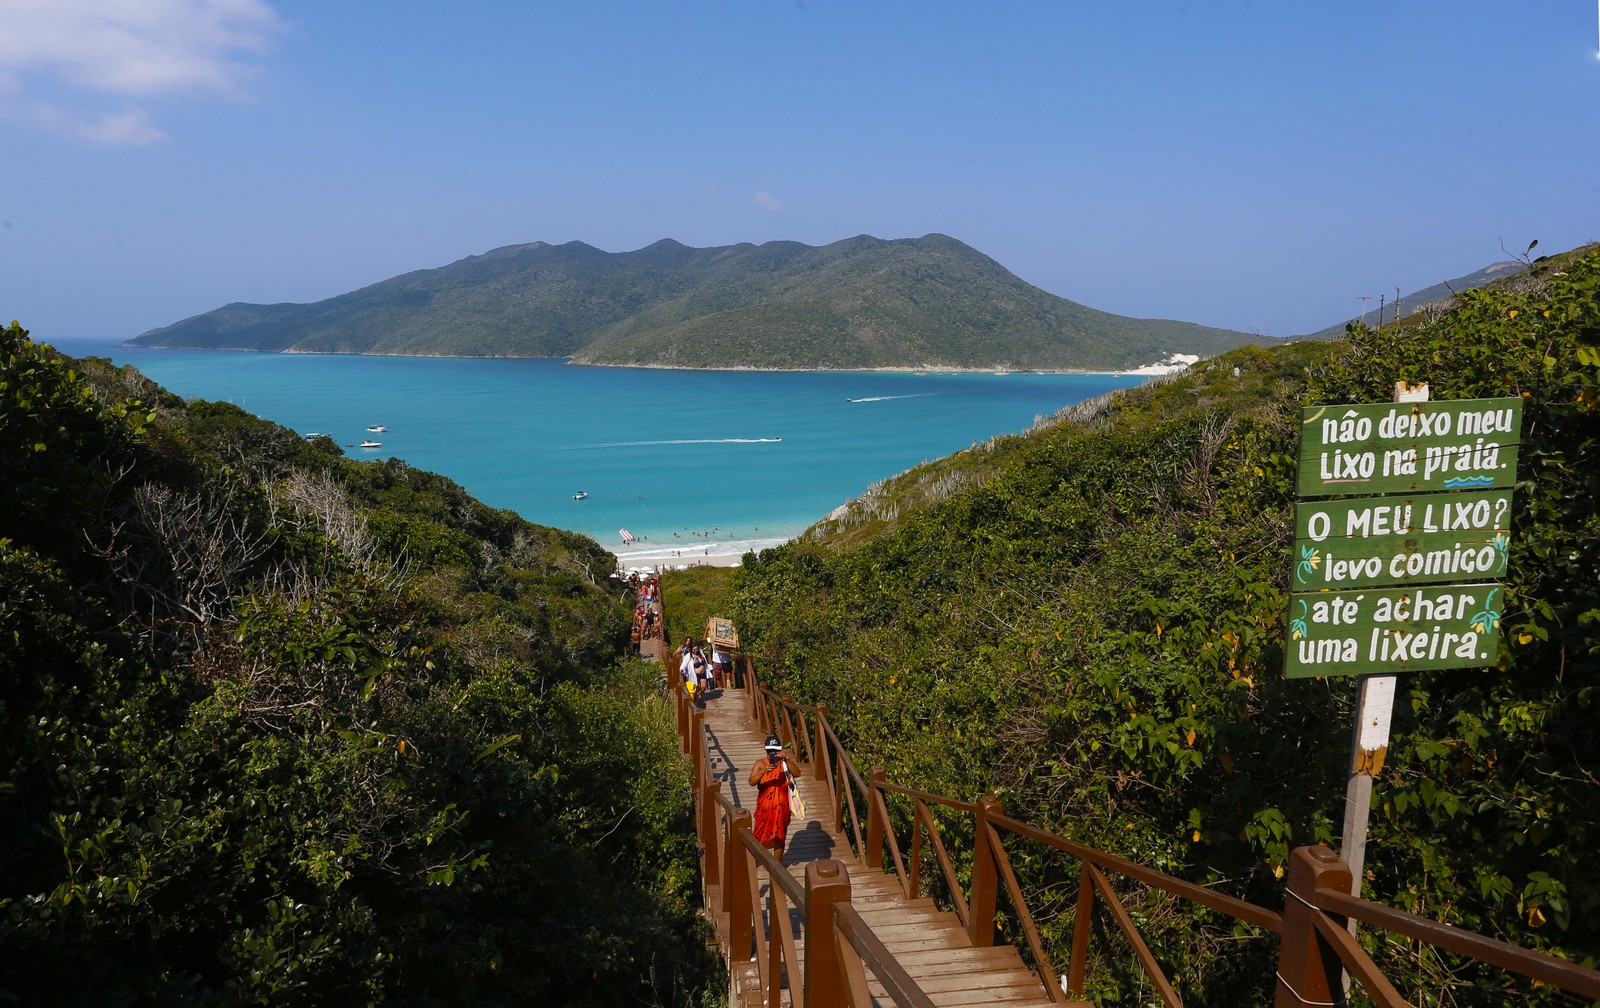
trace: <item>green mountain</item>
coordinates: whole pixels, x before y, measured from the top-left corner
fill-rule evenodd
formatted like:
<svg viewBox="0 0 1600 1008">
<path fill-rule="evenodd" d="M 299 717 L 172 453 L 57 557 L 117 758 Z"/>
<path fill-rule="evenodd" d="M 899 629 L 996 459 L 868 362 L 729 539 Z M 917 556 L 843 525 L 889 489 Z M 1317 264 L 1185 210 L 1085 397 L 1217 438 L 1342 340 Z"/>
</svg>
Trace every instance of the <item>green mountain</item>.
<svg viewBox="0 0 1600 1008">
<path fill-rule="evenodd" d="M 883 240 L 863 235 L 817 248 L 790 241 L 696 249 L 666 239 L 634 252 L 607 253 L 582 243 L 511 245 L 434 269 L 416 271 L 313 304 L 231 305 L 137 336 L 129 345 L 266 351 L 478 356 L 569 357 L 581 364 L 699 368 L 816 369 L 901 368 L 1117 370 L 1163 361 L 1176 352 L 1206 356 L 1252 341 L 1251 335 L 1178 321 L 1133 319 L 1098 311 L 1027 285 L 991 259 L 955 239 L 933 233 L 918 239 Z"/>
<path fill-rule="evenodd" d="M 1369 899 L 1591 965 L 1600 959 L 1599 733 L 1594 730 L 1600 651 L 1600 249 L 1561 255 L 1462 297 L 1443 314 L 1336 339 L 1234 349 L 1175 376 L 1071 407 L 1024 435 L 1004 436 L 886 480 L 788 545 L 747 557 L 720 609 L 735 618 L 767 685 L 805 705 L 827 703 L 830 723 L 857 758 L 884 766 L 892 782 L 969 801 L 995 793 L 1010 816 L 1271 907 L 1283 906 L 1285 858 L 1296 845 L 1339 842 L 1357 685 L 1353 677 L 1284 678 L 1294 552 L 1295 466 L 1302 405 L 1389 401 L 1396 380 L 1429 382 L 1434 400 L 1522 396 L 1524 409 L 1508 573 L 1489 628 L 1501 637 L 1495 666 L 1400 674 L 1387 761 L 1375 786 L 1363 891 Z M 1270 1004 L 1275 943 L 1243 940 L 1229 922 L 1141 891 L 1140 929 L 1190 1005 Z M 1445 971 L 1415 948 L 1363 927 L 1361 939 L 1410 1003 L 1561 1005 L 1569 999 L 1456 958 Z M 1078 865 L 1020 840 L 1007 845 L 1054 962 L 1068 960 Z M 1143 1004 L 1147 996 L 1112 959 L 1091 966 L 1095 1004 Z"/>
</svg>

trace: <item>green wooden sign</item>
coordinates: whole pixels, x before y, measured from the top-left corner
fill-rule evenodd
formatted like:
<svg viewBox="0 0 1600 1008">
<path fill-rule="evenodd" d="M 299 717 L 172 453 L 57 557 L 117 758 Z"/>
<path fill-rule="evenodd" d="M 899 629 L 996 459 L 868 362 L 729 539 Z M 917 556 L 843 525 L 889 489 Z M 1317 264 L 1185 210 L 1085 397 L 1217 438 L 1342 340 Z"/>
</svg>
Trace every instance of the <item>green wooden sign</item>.
<svg viewBox="0 0 1600 1008">
<path fill-rule="evenodd" d="M 1483 584 L 1315 592 L 1291 595 L 1285 673 L 1290 677 L 1369 674 L 1485 666 L 1497 663 L 1504 592 L 1500 584 Z"/>
<path fill-rule="evenodd" d="M 1422 584 L 1501 577 L 1506 571 L 1509 555 L 1512 490 L 1479 493 L 1449 493 L 1395 497 L 1376 497 L 1298 503 L 1295 511 L 1296 537 L 1291 585 L 1292 590 L 1338 589 L 1401 584 Z"/>
<path fill-rule="evenodd" d="M 1491 399 L 1318 406 L 1303 410 L 1296 492 L 1302 497 L 1507 488 L 1515 483 L 1523 401 L 1517 397 Z"/>
</svg>

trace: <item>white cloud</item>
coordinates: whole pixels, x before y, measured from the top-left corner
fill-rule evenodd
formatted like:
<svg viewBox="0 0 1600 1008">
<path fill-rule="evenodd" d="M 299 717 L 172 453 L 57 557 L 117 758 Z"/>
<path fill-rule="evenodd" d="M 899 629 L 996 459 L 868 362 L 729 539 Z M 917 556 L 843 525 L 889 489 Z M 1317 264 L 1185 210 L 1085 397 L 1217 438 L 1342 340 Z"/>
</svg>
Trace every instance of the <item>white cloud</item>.
<svg viewBox="0 0 1600 1008">
<path fill-rule="evenodd" d="M 156 144 L 167 140 L 166 135 L 149 121 L 148 113 L 141 108 L 130 107 L 121 112 L 90 113 L 65 110 L 46 102 L 24 102 L 3 109 L 6 117 L 41 131 L 101 146 L 131 146 Z"/>
<path fill-rule="evenodd" d="M 752 204 L 773 213 L 781 213 L 783 209 L 781 202 L 769 193 L 765 191 L 757 191 L 752 198 Z"/>
<path fill-rule="evenodd" d="M 92 107 L 104 98 L 139 99 L 217 95 L 234 98 L 243 94 L 243 83 L 258 70 L 249 57 L 265 53 L 282 25 L 274 9 L 260 0 L 0 0 L 0 114 L 37 127 L 98 143 L 150 143 L 163 137 L 143 108 L 131 105 L 118 113 Z M 30 84 L 39 84 L 75 103 L 70 107 L 29 98 Z"/>
</svg>

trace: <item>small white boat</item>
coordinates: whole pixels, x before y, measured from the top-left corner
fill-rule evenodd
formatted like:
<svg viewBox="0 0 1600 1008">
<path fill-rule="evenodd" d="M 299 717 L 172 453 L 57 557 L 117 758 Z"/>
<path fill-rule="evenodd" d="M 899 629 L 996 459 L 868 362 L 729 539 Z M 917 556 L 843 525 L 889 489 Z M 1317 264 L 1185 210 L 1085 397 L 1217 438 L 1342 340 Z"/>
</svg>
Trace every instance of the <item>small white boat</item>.
<svg viewBox="0 0 1600 1008">
<path fill-rule="evenodd" d="M 380 432 L 385 432 L 389 429 L 384 425 L 374 425 L 366 427 L 366 431 L 375 433 Z"/>
<path fill-rule="evenodd" d="M 364 440 L 360 443 L 359 447 L 366 449 L 381 447 L 383 443 L 369 440 Z"/>
<path fill-rule="evenodd" d="M 587 491 L 579 491 L 572 496 L 572 499 L 576 500 L 580 500 L 585 498 L 589 495 Z"/>
</svg>

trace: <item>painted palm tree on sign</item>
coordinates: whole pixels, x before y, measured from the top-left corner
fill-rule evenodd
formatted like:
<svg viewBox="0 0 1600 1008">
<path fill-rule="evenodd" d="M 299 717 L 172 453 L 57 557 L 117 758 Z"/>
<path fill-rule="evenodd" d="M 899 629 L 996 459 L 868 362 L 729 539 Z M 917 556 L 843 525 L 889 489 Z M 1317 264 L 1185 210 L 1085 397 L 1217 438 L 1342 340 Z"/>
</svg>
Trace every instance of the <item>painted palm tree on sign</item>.
<svg viewBox="0 0 1600 1008">
<path fill-rule="evenodd" d="M 1507 568 L 1509 560 L 1509 533 L 1500 530 L 1490 541 L 1490 546 L 1494 548 L 1500 559 L 1497 575 L 1504 574 Z"/>
<path fill-rule="evenodd" d="M 1305 599 L 1299 599 L 1295 601 L 1301 610 L 1299 616 L 1293 619 L 1290 624 L 1291 634 L 1291 639 L 1296 640 L 1303 639 L 1308 636 L 1309 630 L 1306 618 L 1308 611 L 1308 605 Z"/>
<path fill-rule="evenodd" d="M 1500 589 L 1496 586 L 1489 594 L 1486 599 L 1484 608 L 1474 615 L 1471 619 L 1471 626 L 1475 632 L 1484 633 L 1498 629 L 1501 619 L 1501 613 L 1494 607 L 1494 600 Z"/>
<path fill-rule="evenodd" d="M 1297 565 L 1296 580 L 1302 584 L 1306 584 L 1310 575 L 1320 564 L 1322 558 L 1319 549 L 1309 546 L 1302 546 L 1300 552 L 1300 560 Z"/>
</svg>

